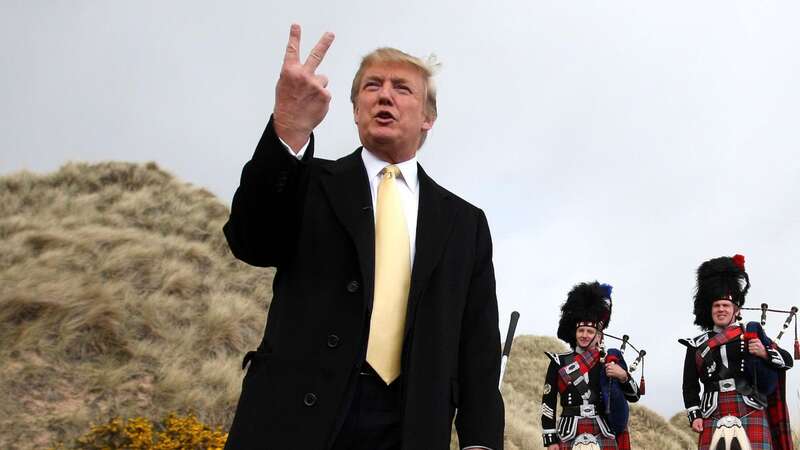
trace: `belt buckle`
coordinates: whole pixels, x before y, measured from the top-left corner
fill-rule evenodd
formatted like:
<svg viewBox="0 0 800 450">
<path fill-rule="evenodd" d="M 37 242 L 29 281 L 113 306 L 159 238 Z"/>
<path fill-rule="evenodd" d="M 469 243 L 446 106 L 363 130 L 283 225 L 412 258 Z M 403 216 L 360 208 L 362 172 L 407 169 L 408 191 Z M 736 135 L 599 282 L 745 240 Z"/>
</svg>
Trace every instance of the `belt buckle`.
<svg viewBox="0 0 800 450">
<path fill-rule="evenodd" d="M 736 384 L 734 379 L 730 378 L 728 379 L 719 380 L 719 388 L 720 392 L 730 392 L 735 390 L 736 388 Z"/>
<path fill-rule="evenodd" d="M 594 404 L 582 404 L 584 405 L 580 405 L 580 413 L 581 417 L 593 417 L 596 415 L 596 411 L 595 406 Z"/>
</svg>

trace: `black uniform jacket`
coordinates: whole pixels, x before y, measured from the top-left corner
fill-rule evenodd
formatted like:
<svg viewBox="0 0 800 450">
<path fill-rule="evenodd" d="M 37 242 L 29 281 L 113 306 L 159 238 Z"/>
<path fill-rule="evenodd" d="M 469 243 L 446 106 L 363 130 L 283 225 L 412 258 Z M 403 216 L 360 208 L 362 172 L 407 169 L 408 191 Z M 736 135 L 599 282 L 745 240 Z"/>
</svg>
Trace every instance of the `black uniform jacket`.
<svg viewBox="0 0 800 450">
<path fill-rule="evenodd" d="M 768 371 L 786 370 L 792 367 L 793 361 L 790 354 L 771 342 L 764 342 L 767 352 L 768 358 L 762 362 L 758 362 L 758 358 L 748 353 L 745 340 L 738 337 L 708 352 L 699 370 L 696 361 L 697 352 L 703 350 L 706 343 L 718 333 L 714 331 L 708 331 L 694 338 L 678 339 L 687 348 L 685 356 L 683 378 L 683 396 L 689 422 L 702 417 L 709 417 L 718 408 L 718 393 L 720 389 L 737 390 L 743 397 L 743 401 L 754 408 L 761 409 L 765 406 L 759 403 L 759 398 L 763 398 L 771 392 L 763 392 L 767 373 L 762 373 L 761 380 L 754 379 L 754 370 L 761 366 Z M 763 330 L 759 324 L 752 322 L 748 325 L 763 335 Z M 701 386 L 704 392 L 701 398 Z"/>
<path fill-rule="evenodd" d="M 543 433 L 544 447 L 563 441 L 568 441 L 574 438 L 577 428 L 576 411 L 583 403 L 583 398 L 579 390 L 572 384 L 565 386 L 563 390 L 559 390 L 558 373 L 561 368 L 573 363 L 576 352 L 571 351 L 563 353 L 557 353 L 545 352 L 550 361 L 546 375 L 543 391 L 541 411 L 541 421 Z M 600 382 L 603 377 L 604 365 L 599 362 L 588 371 L 588 397 L 587 402 L 593 406 L 601 430 L 607 437 L 614 438 L 614 431 L 620 432 L 623 430 L 613 430 L 607 423 L 608 418 L 605 413 L 605 404 L 602 399 Z M 626 401 L 631 402 L 637 402 L 640 397 L 639 387 L 629 373 L 628 380 L 624 383 L 614 380 L 619 386 Z M 557 399 L 563 409 L 560 418 L 556 420 L 556 405 Z M 623 359 L 623 368 L 628 368 Z"/>
<path fill-rule="evenodd" d="M 374 221 L 369 183 L 359 150 L 335 162 L 314 158 L 313 135 L 302 161 L 289 154 L 279 141 L 270 120 L 251 160 L 245 165 L 224 232 L 234 256 L 252 265 L 276 267 L 272 301 L 263 338 L 257 352 L 252 354 L 226 448 L 282 450 L 321 450 L 326 448 L 348 389 L 364 361 L 373 292 L 374 266 Z M 453 414 L 461 444 L 503 449 L 504 404 L 498 389 L 500 346 L 491 239 L 484 213 L 436 184 L 420 167 L 418 221 L 402 362 L 402 437 L 404 450 L 448 450 Z"/>
</svg>

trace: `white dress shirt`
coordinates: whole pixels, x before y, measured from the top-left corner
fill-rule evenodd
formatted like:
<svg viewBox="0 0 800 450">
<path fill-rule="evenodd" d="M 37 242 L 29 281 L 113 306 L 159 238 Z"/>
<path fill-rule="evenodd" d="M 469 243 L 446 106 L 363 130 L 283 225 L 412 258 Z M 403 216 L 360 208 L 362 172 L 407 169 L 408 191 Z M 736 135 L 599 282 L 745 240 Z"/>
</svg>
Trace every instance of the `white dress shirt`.
<svg viewBox="0 0 800 450">
<path fill-rule="evenodd" d="M 414 262 L 419 198 L 419 185 L 417 159 L 415 155 L 414 158 L 394 165 L 400 170 L 400 176 L 397 180 L 409 238 L 410 252 L 410 263 L 412 267 Z M 373 218 L 375 221 L 375 217 L 378 188 L 381 178 L 380 172 L 391 163 L 382 160 L 364 147 L 361 156 L 369 180 L 372 203 Z M 288 151 L 299 159 L 303 157 L 308 145 L 308 141 L 296 154 L 282 139 L 278 138 Z"/>
<path fill-rule="evenodd" d="M 400 170 L 400 176 L 397 180 L 399 193 L 408 231 L 410 251 L 410 262 L 412 268 L 415 255 L 415 242 L 417 223 L 419 195 L 418 169 L 416 155 L 411 159 L 394 165 Z M 375 217 L 378 187 L 382 178 L 380 172 L 391 163 L 379 159 L 375 154 L 364 148 L 361 155 L 369 180 L 373 211 L 373 217 Z"/>
</svg>

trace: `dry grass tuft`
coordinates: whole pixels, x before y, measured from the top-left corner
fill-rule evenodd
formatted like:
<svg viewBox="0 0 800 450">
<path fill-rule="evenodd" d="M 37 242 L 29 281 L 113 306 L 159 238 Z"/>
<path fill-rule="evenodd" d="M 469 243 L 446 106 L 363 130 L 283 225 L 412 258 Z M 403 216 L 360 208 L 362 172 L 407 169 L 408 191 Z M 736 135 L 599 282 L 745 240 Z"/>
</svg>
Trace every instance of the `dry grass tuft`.
<svg viewBox="0 0 800 450">
<path fill-rule="evenodd" d="M 86 431 L 91 423 L 102 423 L 113 417 L 163 417 L 170 411 L 196 411 L 201 422 L 227 429 L 241 385 L 240 361 L 243 353 L 259 344 L 270 294 L 272 271 L 251 268 L 231 256 L 221 231 L 229 209 L 208 192 L 179 182 L 154 164 L 103 163 L 94 165 L 68 164 L 55 173 L 42 176 L 24 172 L 0 178 L 0 399 L 0 448 L 42 448 L 56 441 L 68 442 Z"/>
</svg>

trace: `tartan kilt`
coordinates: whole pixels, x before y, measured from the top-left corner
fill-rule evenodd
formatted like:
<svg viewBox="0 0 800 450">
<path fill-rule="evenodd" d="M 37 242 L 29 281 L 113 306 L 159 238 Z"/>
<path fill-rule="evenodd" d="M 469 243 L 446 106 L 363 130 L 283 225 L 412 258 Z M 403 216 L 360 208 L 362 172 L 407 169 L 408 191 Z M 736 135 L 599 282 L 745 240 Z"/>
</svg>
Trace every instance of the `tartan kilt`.
<svg viewBox="0 0 800 450">
<path fill-rule="evenodd" d="M 616 438 L 617 446 L 618 450 L 631 450 L 630 441 L 630 436 L 627 427 L 625 430 L 617 434 Z"/>
<path fill-rule="evenodd" d="M 719 393 L 718 406 L 716 411 L 708 418 L 703 419 L 703 428 L 698 441 L 698 450 L 709 450 L 714 430 L 717 420 L 727 415 L 732 415 L 740 418 L 744 429 L 753 450 L 772 450 L 772 445 L 770 431 L 765 411 L 753 408 L 744 403 L 742 396 L 735 391 Z"/>
<path fill-rule="evenodd" d="M 601 450 L 618 450 L 615 439 L 608 438 L 603 435 L 600 428 L 595 419 L 582 417 L 578 420 L 576 436 L 586 433 L 594 435 L 597 439 L 600 446 Z M 561 442 L 559 446 L 559 450 L 572 450 L 574 439 L 567 442 Z"/>
</svg>

